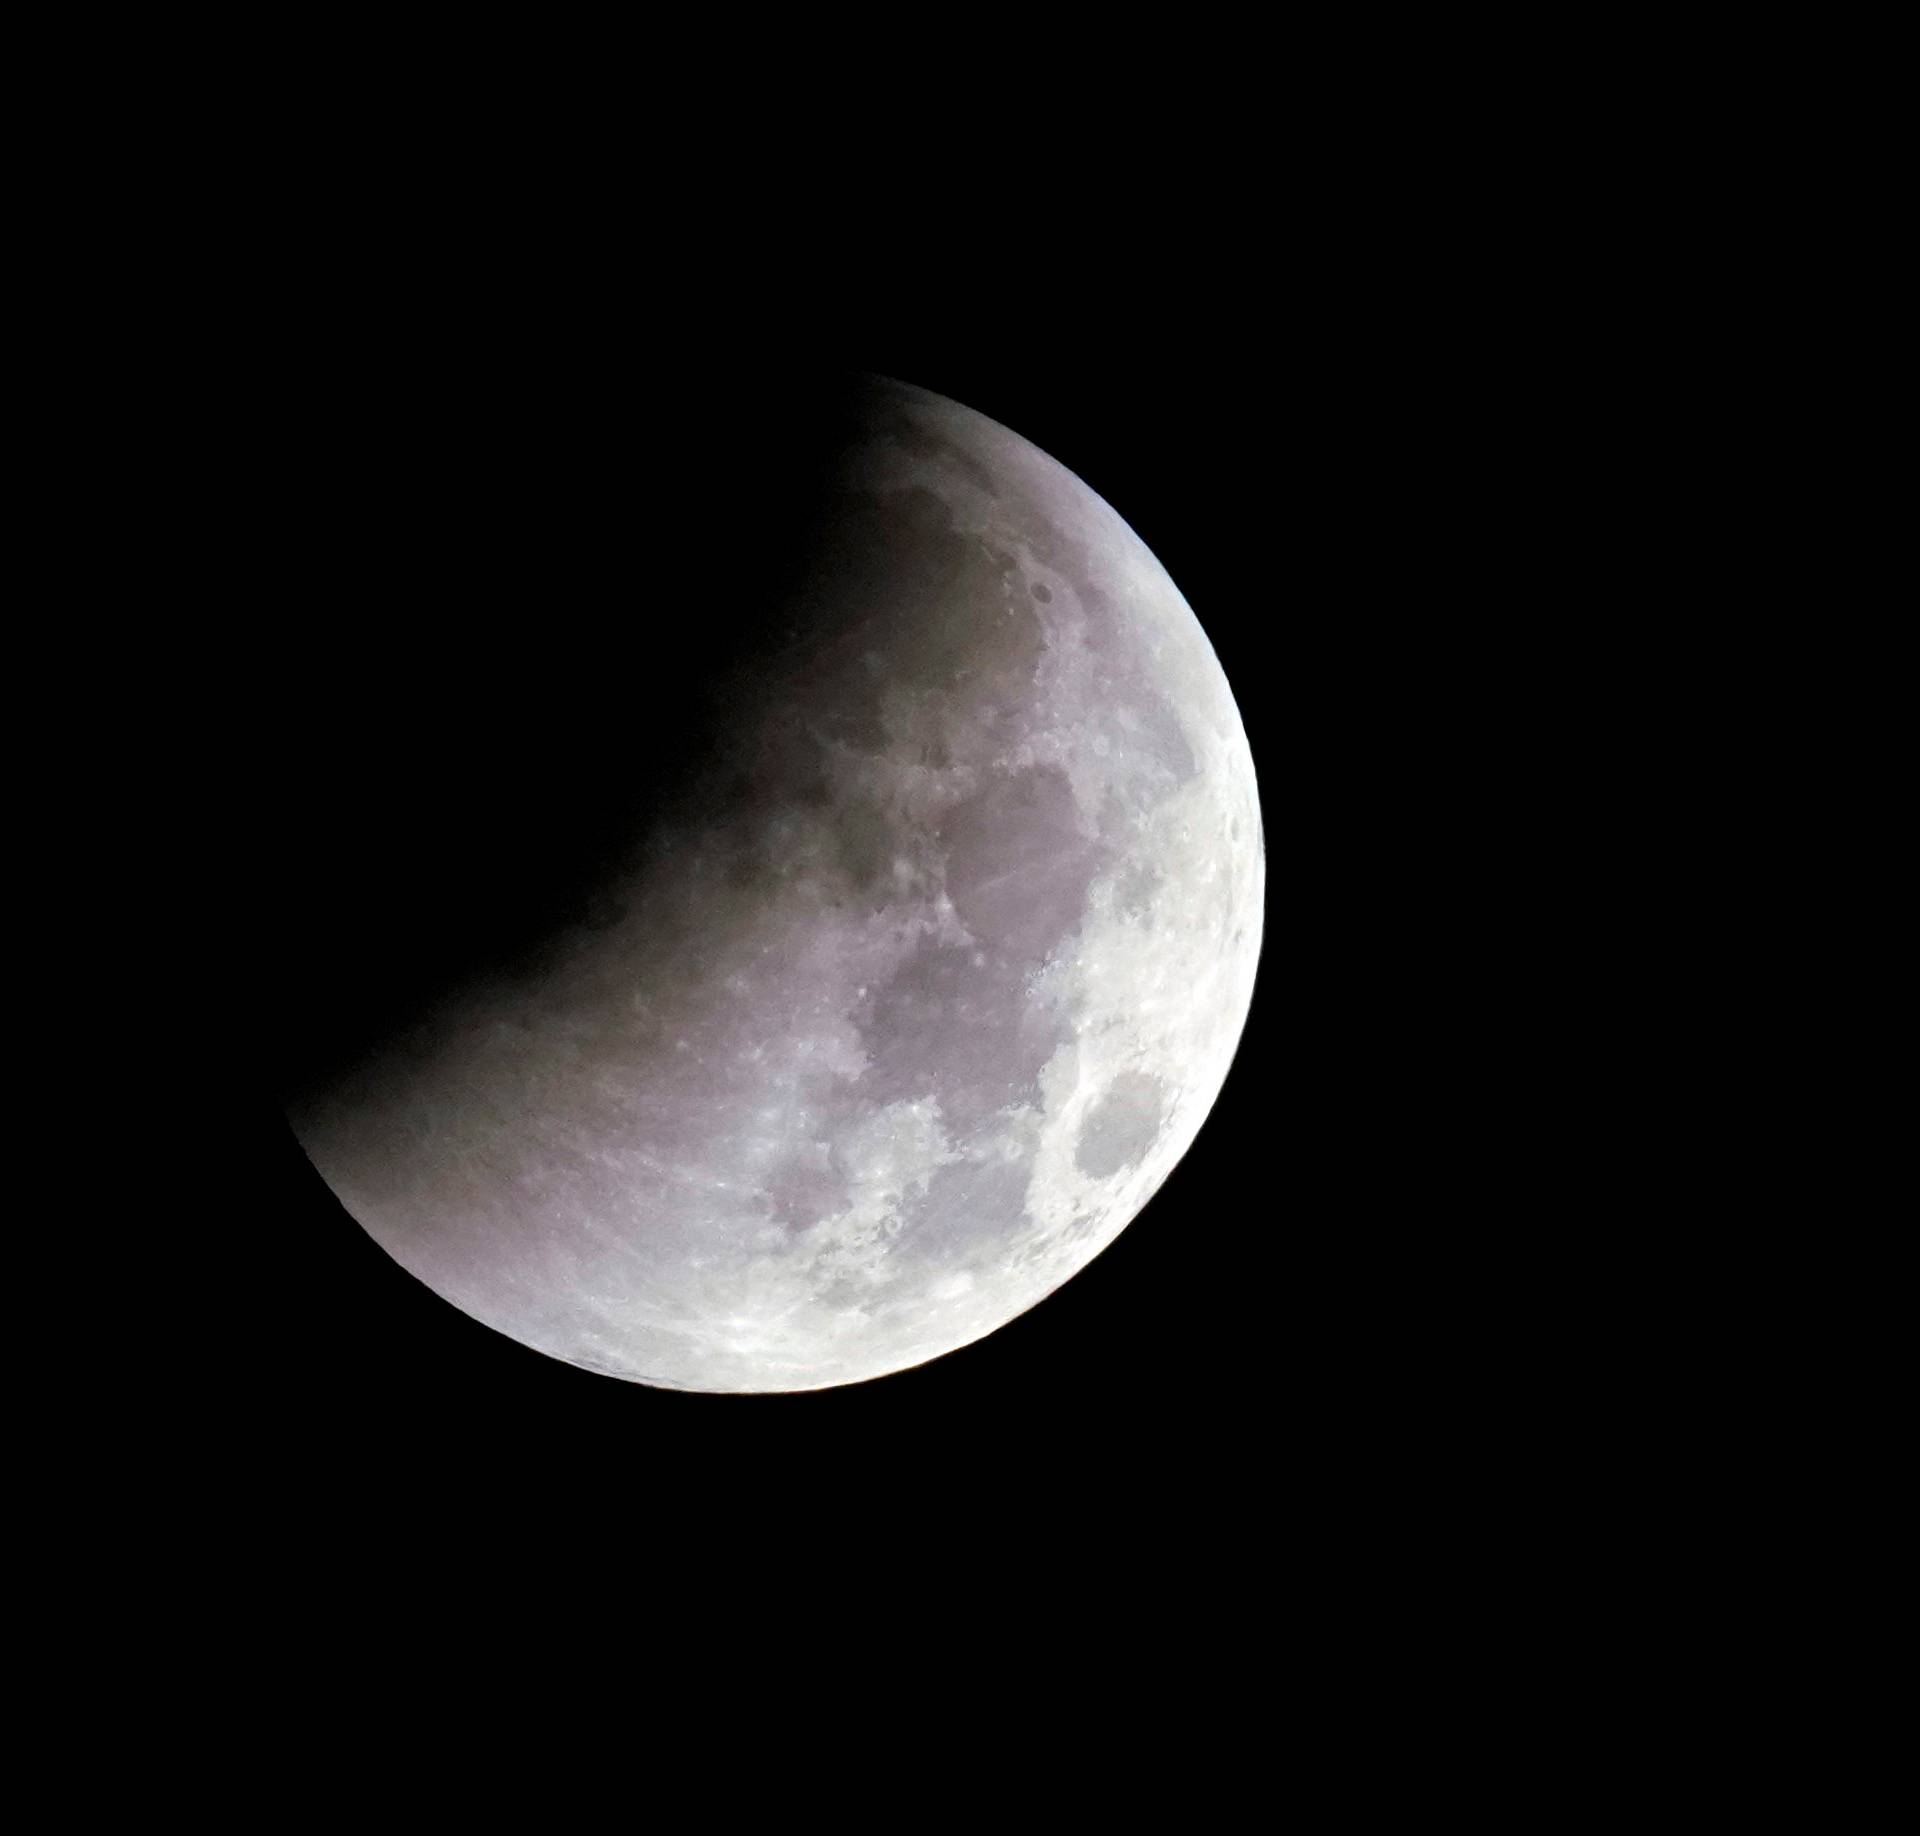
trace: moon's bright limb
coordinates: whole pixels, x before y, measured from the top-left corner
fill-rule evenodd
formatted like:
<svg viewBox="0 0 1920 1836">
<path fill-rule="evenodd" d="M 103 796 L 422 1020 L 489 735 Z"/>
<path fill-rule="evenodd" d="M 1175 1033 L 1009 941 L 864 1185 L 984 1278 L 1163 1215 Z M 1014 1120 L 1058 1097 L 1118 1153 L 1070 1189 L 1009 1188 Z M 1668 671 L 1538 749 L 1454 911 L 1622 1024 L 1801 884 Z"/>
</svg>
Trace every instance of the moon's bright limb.
<svg viewBox="0 0 1920 1836">
<path fill-rule="evenodd" d="M 1262 923 L 1264 856 L 1252 756 L 1225 677 L 1194 615 L 1150 552 L 1101 499 L 1022 438 L 949 400 L 897 384 L 873 385 L 836 511 L 775 653 L 735 685 L 736 719 L 703 794 L 677 803 L 620 865 L 594 920 L 559 937 L 537 973 L 485 975 L 291 1113 L 300 1140 L 340 1200 L 402 1266 L 468 1313 L 537 1350 L 623 1379 L 707 1391 L 793 1391 L 860 1381 L 924 1361 L 989 1334 L 1083 1268 L 1133 1218 L 1193 1141 L 1225 1078 L 1250 1002 Z"/>
</svg>

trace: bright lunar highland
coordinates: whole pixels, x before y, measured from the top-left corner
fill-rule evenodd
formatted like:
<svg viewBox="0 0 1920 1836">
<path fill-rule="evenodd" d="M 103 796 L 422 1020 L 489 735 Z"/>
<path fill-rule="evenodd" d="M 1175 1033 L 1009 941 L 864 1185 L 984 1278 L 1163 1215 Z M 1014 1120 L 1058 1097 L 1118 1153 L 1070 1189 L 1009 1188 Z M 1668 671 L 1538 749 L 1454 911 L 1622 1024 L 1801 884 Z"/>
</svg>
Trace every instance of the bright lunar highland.
<svg viewBox="0 0 1920 1836">
<path fill-rule="evenodd" d="M 632 837 L 589 910 L 558 929 L 536 965 L 476 970 L 414 1022 L 292 1105 L 295 1133 L 336 1196 L 400 1265 L 466 1313 L 538 1351 L 617 1378 L 701 1392 L 795 1391 L 852 1383 L 921 1363 L 988 1335 L 1076 1274 L 1133 1219 L 1192 1143 L 1224 1081 L 1248 1012 L 1261 938 L 1265 855 L 1250 746 L 1220 664 L 1182 594 L 1120 517 L 1074 476 L 1008 429 L 937 395 L 879 380 L 868 385 L 810 557 L 767 643 L 716 696 L 727 712 L 712 753 Z M 1216 1266 L 1218 1244 L 1194 1244 L 1196 1272 Z"/>
</svg>

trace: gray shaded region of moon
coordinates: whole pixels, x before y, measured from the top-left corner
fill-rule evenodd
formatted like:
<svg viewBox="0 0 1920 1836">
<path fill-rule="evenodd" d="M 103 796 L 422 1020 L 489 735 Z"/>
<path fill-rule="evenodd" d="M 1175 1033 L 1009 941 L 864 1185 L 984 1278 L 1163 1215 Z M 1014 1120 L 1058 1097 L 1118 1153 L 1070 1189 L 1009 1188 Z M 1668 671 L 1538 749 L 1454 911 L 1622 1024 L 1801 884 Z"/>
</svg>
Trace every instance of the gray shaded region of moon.
<svg viewBox="0 0 1920 1836">
<path fill-rule="evenodd" d="M 1188 1149 L 1221 1088 L 1248 1012 L 1261 938 L 1264 856 L 1252 755 L 1226 679 L 1194 615 L 1154 557 L 1105 502 L 1024 439 L 941 396 L 874 381 L 827 534 L 776 650 L 726 690 L 737 714 L 703 784 L 636 840 L 592 915 L 554 940 L 536 973 L 485 973 L 290 1114 L 300 1141 L 338 1198 L 398 1263 L 471 1316 L 544 1353 L 626 1380 L 703 1392 L 795 1391 L 859 1382 L 923 1362 L 988 1335 L 1066 1281 L 1116 1238 Z"/>
</svg>

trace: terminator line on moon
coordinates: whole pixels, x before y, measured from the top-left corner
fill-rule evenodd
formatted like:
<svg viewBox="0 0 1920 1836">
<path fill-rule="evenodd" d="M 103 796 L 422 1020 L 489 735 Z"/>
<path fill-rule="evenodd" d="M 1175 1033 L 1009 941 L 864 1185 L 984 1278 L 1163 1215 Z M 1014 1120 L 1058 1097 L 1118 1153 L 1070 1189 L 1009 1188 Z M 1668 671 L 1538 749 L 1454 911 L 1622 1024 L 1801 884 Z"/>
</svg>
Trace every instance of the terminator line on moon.
<svg viewBox="0 0 1920 1836">
<path fill-rule="evenodd" d="M 289 1112 L 300 1142 L 345 1207 L 402 1266 L 468 1314 L 542 1352 L 621 1379 L 704 1392 L 799 1391 L 871 1379 L 989 1335 L 1086 1266 L 1140 1210 L 1191 1144 L 1225 1080 L 1250 1004 L 1262 924 L 1264 856 L 1252 758 L 1225 676 L 1191 609 L 1139 538 L 1081 481 L 1006 428 L 933 393 L 874 380 L 814 571 L 794 599 L 779 649 L 729 689 L 737 712 L 697 794 L 634 839 L 597 921 L 559 937 L 537 973 L 478 973 L 405 1038 L 387 1043 Z"/>
</svg>

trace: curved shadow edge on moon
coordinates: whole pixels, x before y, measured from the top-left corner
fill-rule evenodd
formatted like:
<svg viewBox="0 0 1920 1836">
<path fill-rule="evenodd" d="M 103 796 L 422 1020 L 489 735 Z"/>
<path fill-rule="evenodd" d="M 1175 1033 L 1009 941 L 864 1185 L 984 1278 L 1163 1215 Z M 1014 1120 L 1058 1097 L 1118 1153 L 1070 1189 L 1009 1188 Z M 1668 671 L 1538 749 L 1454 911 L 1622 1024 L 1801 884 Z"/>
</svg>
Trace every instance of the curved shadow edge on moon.
<svg viewBox="0 0 1920 1836">
<path fill-rule="evenodd" d="M 1138 537 L 1080 481 L 1012 432 L 940 396 L 873 380 L 814 554 L 771 651 L 723 688 L 730 715 L 698 784 L 637 835 L 588 914 L 555 935 L 537 963 L 488 968 L 288 1113 L 302 1146 L 345 1207 L 402 1266 L 466 1313 L 540 1352 L 628 1381 L 707 1392 L 807 1391 L 883 1376 L 975 1342 L 1046 1297 L 1114 1240 L 1185 1154 L 1220 1091 L 1247 1016 L 1261 940 L 1265 858 L 1251 752 L 1223 672 L 1190 608 Z"/>
</svg>

